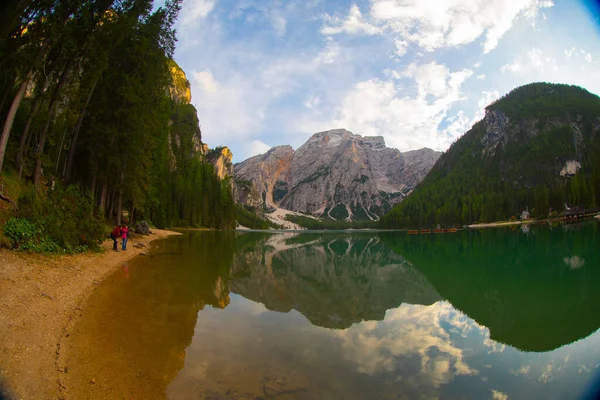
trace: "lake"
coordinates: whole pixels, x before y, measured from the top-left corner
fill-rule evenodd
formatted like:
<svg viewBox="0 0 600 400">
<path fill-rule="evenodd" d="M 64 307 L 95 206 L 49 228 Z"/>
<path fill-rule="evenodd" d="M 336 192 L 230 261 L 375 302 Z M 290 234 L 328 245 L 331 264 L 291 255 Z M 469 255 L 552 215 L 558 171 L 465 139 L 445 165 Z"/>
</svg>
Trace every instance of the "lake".
<svg viewBox="0 0 600 400">
<path fill-rule="evenodd" d="M 600 234 L 598 222 L 575 225 L 517 227 L 430 235 L 409 235 L 404 232 L 313 232 L 291 233 L 240 232 L 193 232 L 153 243 L 149 256 L 136 257 L 99 286 L 65 342 L 67 373 L 62 381 L 73 398 L 198 399 L 567 399 L 586 398 L 600 380 Z"/>
</svg>

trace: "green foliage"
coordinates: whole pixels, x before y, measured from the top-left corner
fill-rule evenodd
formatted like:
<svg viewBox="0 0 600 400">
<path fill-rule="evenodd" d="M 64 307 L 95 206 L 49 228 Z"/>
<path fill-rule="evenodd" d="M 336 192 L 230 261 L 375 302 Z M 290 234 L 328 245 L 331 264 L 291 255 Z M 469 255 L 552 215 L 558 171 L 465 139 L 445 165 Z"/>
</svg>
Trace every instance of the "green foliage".
<svg viewBox="0 0 600 400">
<path fill-rule="evenodd" d="M 345 204 L 338 204 L 327 214 L 331 216 L 331 217 L 338 221 L 345 220 L 349 215 L 347 210 Z"/>
<path fill-rule="evenodd" d="M 255 210 L 249 207 L 243 205 L 235 204 L 235 218 L 238 223 L 243 226 L 248 228 L 255 229 L 261 229 L 278 228 L 277 225 L 267 220 L 260 217 Z"/>
<path fill-rule="evenodd" d="M 221 182 L 212 167 L 198 151 L 201 135 L 196 109 L 184 99 L 174 99 L 169 96 L 171 87 L 186 95 L 190 84 L 172 58 L 176 42 L 174 24 L 180 8 L 181 0 L 167 0 L 162 7 L 154 7 L 151 0 L 120 2 L 110 0 L 102 2 L 43 2 L 26 9 L 20 21 L 31 21 L 26 34 L 20 31 L 20 23 L 13 27 L 16 33 L 9 41 L 0 43 L 0 87 L 6 93 L 9 105 L 15 87 L 31 67 L 33 93 L 22 104 L 14 125 L 9 150 L 11 162 L 13 153 L 22 154 L 24 163 L 17 161 L 16 170 L 22 167 L 25 176 L 37 157 L 42 160 L 46 179 L 63 177 L 65 182 L 76 182 L 91 188 L 91 197 L 70 188 L 49 191 L 47 199 L 32 193 L 21 198 L 22 214 L 66 250 L 94 244 L 105 229 L 98 225 L 101 217 L 120 218 L 122 210 L 135 211 L 135 217 L 151 220 L 159 227 L 178 226 L 234 228 L 234 211 L 231 184 L 227 179 Z M 43 127 L 49 127 L 45 146 L 24 140 L 22 152 L 20 138 L 26 139 L 28 123 L 36 134 Z M 91 216 L 94 206 L 99 206 L 100 217 Z M 59 100 L 60 107 L 49 107 L 53 100 Z M 0 119 L 5 116 L 5 110 L 0 110 Z M 44 153 L 33 157 L 39 148 Z"/>
<path fill-rule="evenodd" d="M 4 225 L 4 235 L 8 238 L 12 248 L 23 251 L 43 253 L 54 253 L 59 252 L 60 248 L 56 243 L 42 232 L 36 225 L 24 218 L 12 218 Z"/>
<path fill-rule="evenodd" d="M 528 209 L 534 218 L 546 218 L 551 211 L 563 212 L 565 203 L 571 207 L 597 208 L 600 196 L 600 137 L 593 128 L 600 113 L 600 98 L 578 87 L 543 83 L 529 85 L 516 89 L 508 95 L 489 106 L 486 110 L 500 110 L 509 117 L 510 138 L 497 147 L 494 154 L 484 154 L 482 140 L 486 132 L 486 121 L 479 121 L 444 153 L 420 185 L 401 203 L 381 219 L 381 227 L 426 227 L 458 225 L 505 220 Z M 563 177 L 559 173 L 567 160 L 578 160 L 583 168 L 573 177 Z M 574 131 L 573 122 L 577 123 L 578 132 Z"/>
<path fill-rule="evenodd" d="M 65 187 L 57 184 L 54 189 L 49 191 L 46 198 L 39 197 L 34 190 L 25 191 L 19 198 L 19 209 L 18 213 L 19 219 L 27 221 L 39 231 L 36 240 L 47 240 L 53 243 L 65 252 L 78 252 L 85 248 L 94 248 L 106 238 L 106 227 L 101 217 L 94 212 L 93 200 L 90 195 L 80 187 L 76 185 Z M 42 249 L 41 251 L 51 251 Z M 38 251 L 34 249 L 27 250 Z"/>
<path fill-rule="evenodd" d="M 288 192 L 288 184 L 285 182 L 281 181 L 277 181 L 274 186 L 272 194 L 273 200 L 273 201 L 278 202 L 283 199 Z"/>
</svg>

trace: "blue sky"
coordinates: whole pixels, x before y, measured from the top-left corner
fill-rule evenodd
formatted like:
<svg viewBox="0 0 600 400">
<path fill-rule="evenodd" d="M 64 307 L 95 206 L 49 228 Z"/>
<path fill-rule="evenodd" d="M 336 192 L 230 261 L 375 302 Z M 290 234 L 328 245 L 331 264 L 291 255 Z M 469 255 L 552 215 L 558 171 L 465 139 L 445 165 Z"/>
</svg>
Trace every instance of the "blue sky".
<svg viewBox="0 0 600 400">
<path fill-rule="evenodd" d="M 184 0 L 177 26 L 179 40 L 175 56 L 192 84 L 192 101 L 198 110 L 204 140 L 210 146 L 225 145 L 231 148 L 236 162 L 265 151 L 272 146 L 289 144 L 296 148 L 316 132 L 343 127 L 359 135 L 382 135 L 388 146 L 404 151 L 426 147 L 443 151 L 482 117 L 485 106 L 517 86 L 536 81 L 576 84 L 600 95 L 600 9 L 597 1 L 569 0 L 334 0 Z"/>
</svg>

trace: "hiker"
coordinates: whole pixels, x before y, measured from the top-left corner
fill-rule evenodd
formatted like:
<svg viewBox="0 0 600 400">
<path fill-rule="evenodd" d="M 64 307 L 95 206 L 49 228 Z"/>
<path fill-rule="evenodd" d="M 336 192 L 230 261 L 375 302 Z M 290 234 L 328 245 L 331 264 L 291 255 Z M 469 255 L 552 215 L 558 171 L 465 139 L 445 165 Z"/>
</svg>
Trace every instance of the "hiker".
<svg viewBox="0 0 600 400">
<path fill-rule="evenodd" d="M 113 230 L 110 235 L 110 237 L 113 241 L 113 249 L 114 251 L 118 251 L 118 247 L 117 238 L 120 238 L 118 237 L 122 236 L 121 231 L 121 226 L 119 225 L 117 225 Z"/>
<path fill-rule="evenodd" d="M 128 238 L 128 228 L 127 224 L 124 224 L 121 228 L 122 247 L 123 252 L 124 251 L 128 249 L 126 249 L 126 245 Z"/>
</svg>

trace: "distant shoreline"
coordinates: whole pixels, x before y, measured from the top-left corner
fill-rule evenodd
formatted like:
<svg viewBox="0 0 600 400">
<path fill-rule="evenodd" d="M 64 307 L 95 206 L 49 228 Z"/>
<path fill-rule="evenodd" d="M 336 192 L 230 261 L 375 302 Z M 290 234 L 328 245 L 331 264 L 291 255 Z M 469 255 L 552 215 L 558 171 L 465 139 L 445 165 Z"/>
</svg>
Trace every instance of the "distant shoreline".
<svg viewBox="0 0 600 400">
<path fill-rule="evenodd" d="M 85 303 L 94 292 L 96 286 L 128 261 L 143 252 L 147 253 L 152 241 L 181 233 L 164 230 L 152 229 L 152 234 L 147 236 L 133 235 L 128 244 L 128 251 L 112 252 L 112 239 L 102 243 L 103 253 L 71 255 L 45 255 L 24 253 L 16 251 L 0 250 L 0 310 L 0 394 L 10 399 L 64 398 L 68 396 L 61 384 L 61 375 L 68 372 L 61 356 L 61 343 L 67 340 L 72 326 L 85 311 Z"/>
<path fill-rule="evenodd" d="M 469 228 L 479 228 L 498 227 L 502 226 L 519 225 L 525 223 L 525 224 L 534 223 L 537 221 L 530 219 L 529 220 L 521 221 L 504 221 L 500 222 L 484 223 L 473 224 L 466 226 Z"/>
</svg>

